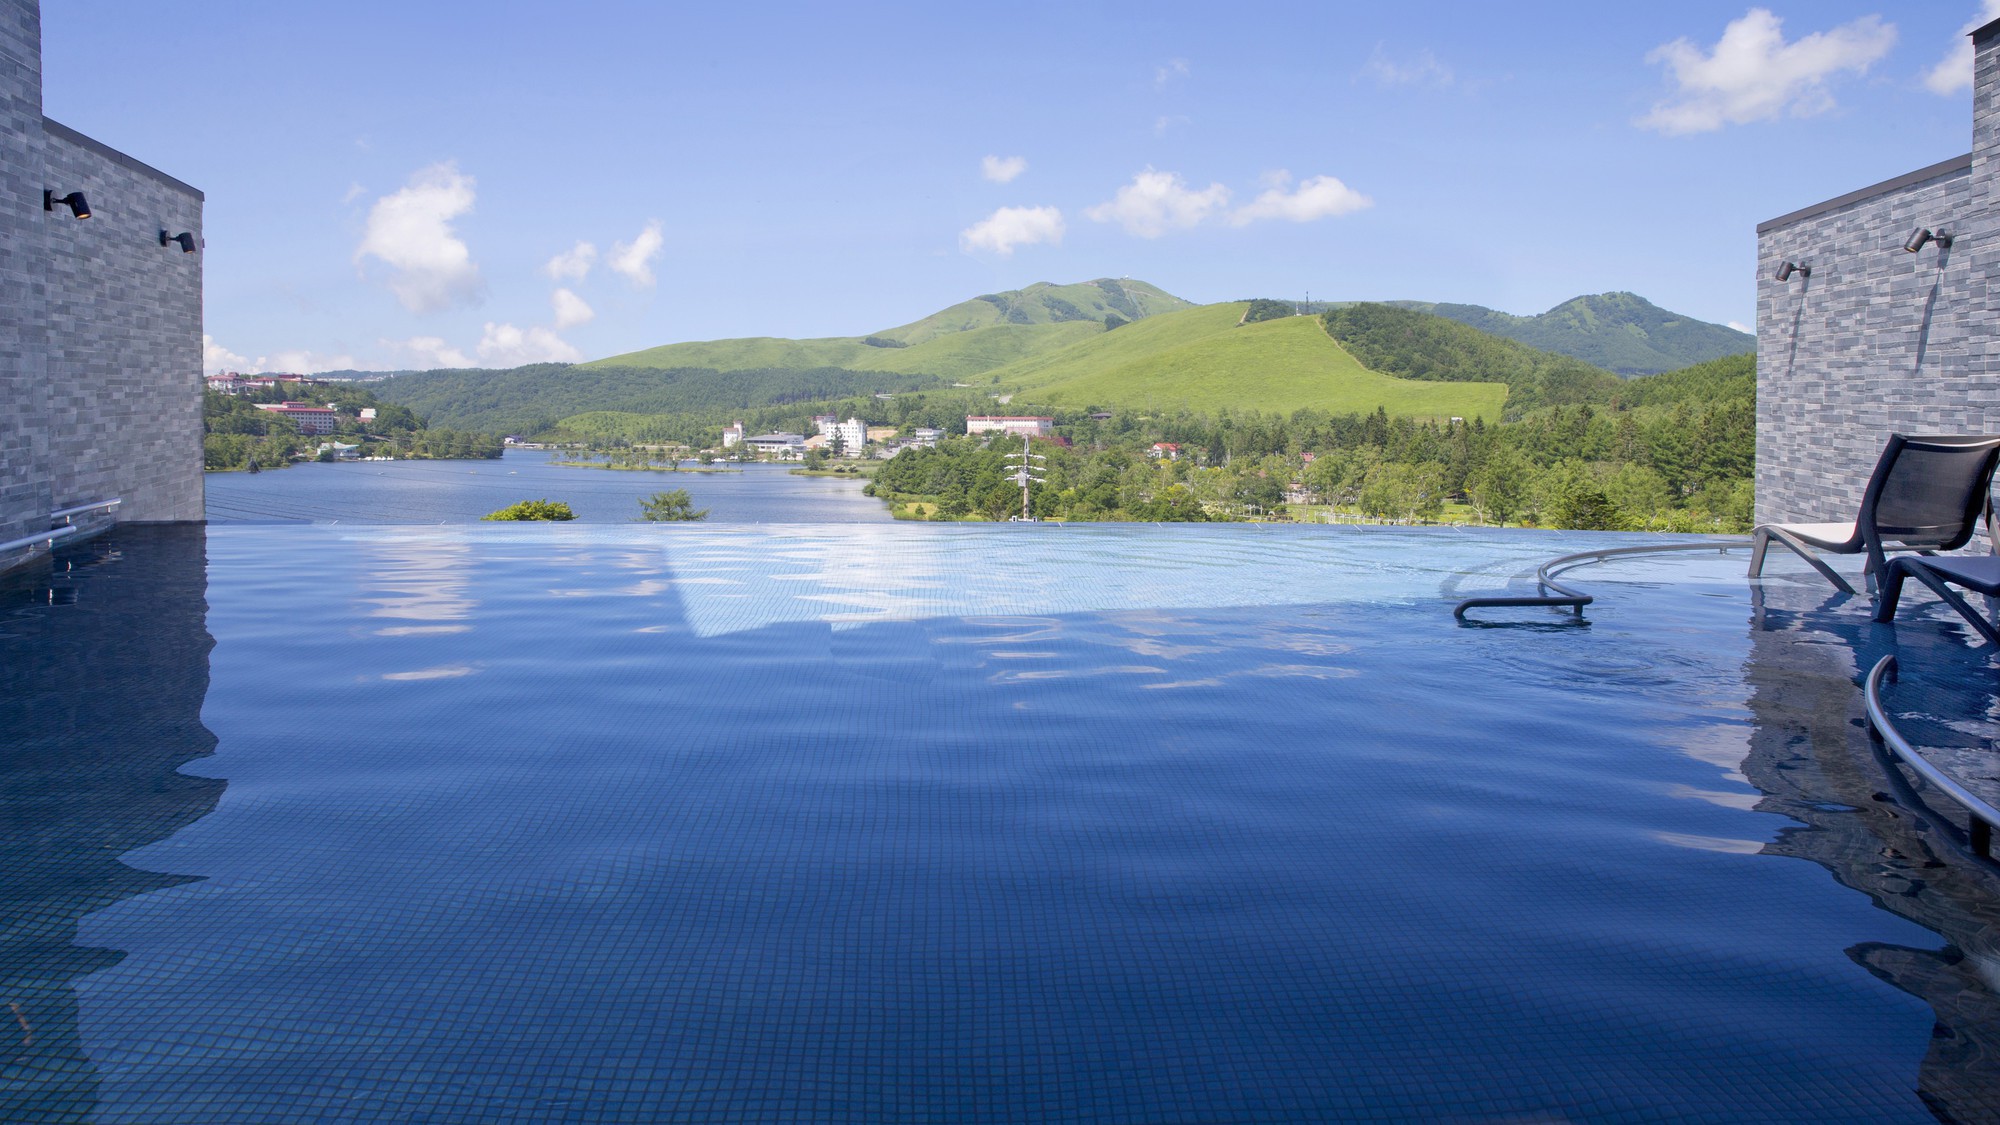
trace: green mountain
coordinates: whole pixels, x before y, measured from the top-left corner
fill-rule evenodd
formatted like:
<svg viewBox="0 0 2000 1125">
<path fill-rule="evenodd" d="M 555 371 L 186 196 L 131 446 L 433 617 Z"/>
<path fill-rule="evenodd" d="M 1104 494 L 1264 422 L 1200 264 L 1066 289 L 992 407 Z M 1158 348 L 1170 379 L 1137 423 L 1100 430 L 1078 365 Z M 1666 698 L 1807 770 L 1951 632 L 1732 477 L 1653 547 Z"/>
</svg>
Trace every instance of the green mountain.
<svg viewBox="0 0 2000 1125">
<path fill-rule="evenodd" d="M 1509 417 L 1543 406 L 1609 401 L 1619 387 L 1616 375 L 1569 356 L 1534 348 L 1479 330 L 1450 318 L 1396 305 L 1363 303 L 1337 308 L 1320 318 L 1328 334 L 1369 369 L 1408 380 L 1457 382 L 1474 380 L 1499 382 L 1507 385 L 1506 410 Z"/>
<path fill-rule="evenodd" d="M 1487 418 L 1498 422 L 1508 389 L 1504 383 L 1465 381 L 1448 385 L 1392 377 L 1370 369 L 1328 335 L 1318 318 L 1288 317 L 1245 323 L 1248 301 L 1195 307 L 1162 314 L 990 372 L 989 378 L 1014 391 L 1018 400 L 1057 406 L 1092 406 L 1209 412 L 1225 409 L 1295 410 L 1309 407 L 1336 413 L 1372 413 L 1379 405 L 1395 416 Z"/>
<path fill-rule="evenodd" d="M 1630 292 L 1578 296 L 1536 316 L 1518 316 L 1475 305 L 1405 301 L 1390 302 L 1398 307 L 1435 314 L 1538 349 L 1572 357 L 1622 375 L 1658 373 L 1756 349 L 1755 337 L 1735 329 L 1671 313 Z"/>
<path fill-rule="evenodd" d="M 1100 279 L 1073 285 L 1036 284 L 1021 290 L 985 295 L 958 304 L 911 323 L 864 336 L 809 339 L 748 338 L 676 343 L 596 360 L 582 367 L 752 369 L 841 367 L 856 370 L 923 374 L 962 380 L 1027 357 L 1053 351 L 1116 326 L 1192 305 L 1142 281 Z"/>
</svg>

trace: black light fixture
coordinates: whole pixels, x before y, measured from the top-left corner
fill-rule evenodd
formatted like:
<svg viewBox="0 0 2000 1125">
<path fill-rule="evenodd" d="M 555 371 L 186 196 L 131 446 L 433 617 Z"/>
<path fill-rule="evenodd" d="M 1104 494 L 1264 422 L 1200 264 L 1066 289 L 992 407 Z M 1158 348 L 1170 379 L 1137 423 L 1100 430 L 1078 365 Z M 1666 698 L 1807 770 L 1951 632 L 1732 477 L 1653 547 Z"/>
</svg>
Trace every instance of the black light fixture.
<svg viewBox="0 0 2000 1125">
<path fill-rule="evenodd" d="M 89 205 L 83 193 L 77 190 L 64 196 L 57 196 L 53 189 L 44 189 L 44 211 L 53 212 L 58 204 L 67 206 L 76 219 L 89 219 L 92 213 Z"/>
<path fill-rule="evenodd" d="M 1776 272 L 1775 279 L 1779 282 L 1788 282 L 1795 273 L 1809 277 L 1811 272 L 1811 267 L 1798 265 L 1788 260 L 1782 263 Z"/>
<path fill-rule="evenodd" d="M 1954 240 L 1950 234 L 1943 232 L 1934 232 L 1927 228 L 1920 227 L 1913 231 L 1901 248 L 1908 253 L 1917 253 L 1928 243 L 1935 241 L 1941 249 L 1949 248 Z"/>
<path fill-rule="evenodd" d="M 177 235 L 170 235 L 167 230 L 163 229 L 159 232 L 160 245 L 164 247 L 173 244 L 178 244 L 184 253 L 193 253 L 197 247 L 197 242 L 191 232 L 183 232 Z"/>
</svg>

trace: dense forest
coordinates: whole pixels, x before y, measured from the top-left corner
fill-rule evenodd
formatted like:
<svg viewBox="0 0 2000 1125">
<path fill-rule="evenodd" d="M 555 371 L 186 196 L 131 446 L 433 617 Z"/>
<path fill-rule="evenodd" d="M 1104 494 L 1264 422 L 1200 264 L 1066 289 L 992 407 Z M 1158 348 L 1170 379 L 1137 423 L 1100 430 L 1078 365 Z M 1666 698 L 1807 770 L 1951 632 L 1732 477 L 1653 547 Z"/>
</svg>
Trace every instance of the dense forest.
<svg viewBox="0 0 2000 1125">
<path fill-rule="evenodd" d="M 275 388 L 251 388 L 232 395 L 210 390 L 204 392 L 204 468 L 213 470 L 278 468 L 304 457 L 331 457 L 331 449 L 322 454 L 319 447 L 328 441 L 360 446 L 357 456 L 384 456 L 408 459 L 498 458 L 503 449 L 500 437 L 471 431 L 434 429 L 406 406 L 380 402 L 368 388 L 348 383 L 325 382 L 308 385 L 282 384 Z M 257 403 L 276 403 L 301 394 L 317 405 L 332 405 L 336 411 L 336 432 L 331 435 L 301 435 L 293 419 L 255 408 Z M 365 422 L 359 417 L 362 409 L 375 409 L 375 418 Z"/>
<path fill-rule="evenodd" d="M 706 368 L 585 367 L 559 364 L 541 364 L 506 370 L 439 370 L 398 377 L 381 384 L 381 394 L 423 415 L 489 433 L 533 435 L 552 430 L 561 420 L 585 413 L 609 411 L 651 415 L 699 415 L 711 418 L 744 407 L 868 396 L 945 385 L 935 376 L 847 370 L 842 368 L 733 370 L 725 373 Z"/>
<path fill-rule="evenodd" d="M 1376 414 L 1331 416 L 1321 413 L 1144 416 L 1120 410 L 1107 418 L 1058 413 L 1058 433 L 1071 443 L 1038 442 L 1047 480 L 1033 491 L 1037 518 L 1088 520 L 1176 520 L 1292 516 L 1303 504 L 1368 518 L 1407 521 L 1436 520 L 1450 511 L 1479 522 L 1576 528 L 1697 531 L 1740 530 L 1750 519 L 1754 434 L 1754 360 L 1739 356 L 1615 385 L 1601 402 L 1544 407 L 1508 424 L 1422 422 Z M 875 494 L 904 510 L 935 518 L 1005 518 L 1019 512 L 1020 492 L 1004 459 L 1019 443 L 960 437 L 930 450 L 908 450 L 880 467 L 870 484 Z M 1154 452 L 1155 443 L 1177 445 L 1177 458 Z"/>
</svg>

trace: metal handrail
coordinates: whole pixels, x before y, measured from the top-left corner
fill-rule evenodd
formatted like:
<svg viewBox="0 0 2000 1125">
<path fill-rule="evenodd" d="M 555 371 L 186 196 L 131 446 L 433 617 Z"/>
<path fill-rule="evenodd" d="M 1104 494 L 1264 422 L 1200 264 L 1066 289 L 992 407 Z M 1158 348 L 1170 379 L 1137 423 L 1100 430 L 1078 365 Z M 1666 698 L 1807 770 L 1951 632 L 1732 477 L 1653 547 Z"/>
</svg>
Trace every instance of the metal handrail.
<svg viewBox="0 0 2000 1125">
<path fill-rule="evenodd" d="M 1725 551 L 1748 548 L 1752 543 L 1748 537 L 1711 539 L 1696 543 L 1653 544 L 1578 552 L 1549 560 L 1536 569 L 1538 596 L 1489 596 L 1464 599 L 1453 610 L 1455 619 L 1464 622 L 1466 610 L 1476 607 L 1564 606 L 1573 608 L 1577 617 L 1581 617 L 1583 608 L 1595 600 L 1593 596 L 1567 586 L 1556 580 L 1555 574 L 1580 566 L 1623 556 L 1703 550 Z M 1546 593 L 1551 589 L 1559 592 L 1555 597 Z"/>
<path fill-rule="evenodd" d="M 1935 786 L 1967 810 L 1970 818 L 1970 841 L 1973 852 L 1990 859 L 1993 827 L 2000 822 L 2000 812 L 1921 756 L 1890 722 L 1880 700 L 1880 684 L 1885 675 L 1895 675 L 1898 665 L 1896 657 L 1888 654 L 1870 670 L 1864 685 L 1865 710 L 1870 726 L 1895 755 L 1926 781 Z"/>
<path fill-rule="evenodd" d="M 81 532 L 83 529 L 74 525 L 68 525 L 8 541 L 0 544 L 0 553 L 5 553 L 20 549 L 53 542 Z"/>
<path fill-rule="evenodd" d="M 51 512 L 50 519 L 67 519 L 94 511 L 104 510 L 119 506 L 122 502 L 122 498 L 116 497 L 67 508 Z"/>
</svg>

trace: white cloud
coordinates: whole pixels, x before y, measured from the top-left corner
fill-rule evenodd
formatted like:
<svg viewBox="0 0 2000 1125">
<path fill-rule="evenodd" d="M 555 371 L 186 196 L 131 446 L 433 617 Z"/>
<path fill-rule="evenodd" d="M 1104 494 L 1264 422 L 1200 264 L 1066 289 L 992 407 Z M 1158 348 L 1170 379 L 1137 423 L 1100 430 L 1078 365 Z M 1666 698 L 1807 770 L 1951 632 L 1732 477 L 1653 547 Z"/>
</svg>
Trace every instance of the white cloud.
<svg viewBox="0 0 2000 1125">
<path fill-rule="evenodd" d="M 1026 159 L 1018 155 L 1004 158 L 993 155 L 987 155 L 982 160 L 982 175 L 986 180 L 997 183 L 1009 183 L 1025 172 L 1028 166 Z"/>
<path fill-rule="evenodd" d="M 1190 70 L 1188 62 L 1182 58 L 1173 58 L 1156 68 L 1154 82 L 1156 89 L 1163 89 L 1176 79 L 1188 77 Z"/>
<path fill-rule="evenodd" d="M 967 251 L 986 250 L 1009 257 L 1017 246 L 1039 244 L 1059 245 L 1065 232 L 1065 223 L 1059 208 L 1051 207 L 1001 207 L 987 218 L 965 229 L 960 235 L 961 248 Z"/>
<path fill-rule="evenodd" d="M 1873 15 L 1786 44 L 1782 34 L 1782 21 L 1766 9 L 1756 8 L 1729 24 L 1711 52 L 1683 38 L 1664 45 L 1647 55 L 1647 62 L 1664 64 L 1678 88 L 1676 96 L 1658 104 L 1635 124 L 1671 135 L 1715 131 L 1723 126 L 1777 118 L 1786 113 L 1796 117 L 1814 116 L 1835 106 L 1826 82 L 1842 72 L 1863 73 L 1890 50 L 1898 35 L 1894 26 Z"/>
<path fill-rule="evenodd" d="M 488 322 L 476 350 L 481 363 L 493 367 L 513 367 L 532 363 L 581 361 L 582 354 L 547 327 L 535 326 L 524 330 L 513 325 Z"/>
<path fill-rule="evenodd" d="M 593 243 L 579 240 L 572 249 L 555 255 L 543 267 L 544 274 L 553 280 L 581 281 L 586 278 L 596 260 L 598 252 Z"/>
<path fill-rule="evenodd" d="M 1299 183 L 1295 190 L 1290 188 L 1291 175 L 1281 171 L 1268 178 L 1272 185 L 1253 201 L 1231 213 L 1228 219 L 1232 225 L 1241 226 L 1259 220 L 1276 219 L 1299 223 L 1346 214 L 1371 207 L 1373 201 L 1332 176 L 1317 176 Z"/>
<path fill-rule="evenodd" d="M 2000 18 L 2000 0 L 1983 0 L 1980 13 L 1960 29 L 1955 44 L 1946 54 L 1925 76 L 1925 85 L 1939 95 L 1949 96 L 1971 88 L 1974 78 L 1974 51 L 1969 36 L 1972 31 L 1988 22 Z"/>
<path fill-rule="evenodd" d="M 366 194 L 366 189 L 358 182 L 352 182 L 343 197 L 343 205 L 350 204 L 355 200 Z"/>
<path fill-rule="evenodd" d="M 1428 49 L 1422 50 L 1405 62 L 1399 62 L 1389 57 L 1383 44 L 1378 43 L 1357 78 L 1368 78 L 1383 88 L 1426 85 L 1440 87 L 1452 85 L 1455 73 Z"/>
<path fill-rule="evenodd" d="M 661 222 L 655 219 L 649 221 L 637 237 L 629 244 L 621 242 L 614 245 L 606 261 L 608 268 L 624 276 L 636 286 L 652 287 L 656 280 L 650 264 L 660 251 L 663 243 Z"/>
<path fill-rule="evenodd" d="M 202 338 L 204 355 L 203 366 L 205 374 L 216 374 L 228 370 L 243 371 L 249 362 L 248 358 L 231 351 L 216 342 L 212 336 L 204 333 Z"/>
<path fill-rule="evenodd" d="M 459 302 L 476 303 L 484 287 L 477 267 L 472 261 L 469 250 L 453 229 L 450 221 L 472 210 L 475 199 L 475 180 L 460 173 L 452 162 L 442 162 L 418 171 L 404 189 L 377 200 L 370 213 L 364 236 L 353 257 L 358 267 L 370 256 L 392 267 L 388 285 L 405 307 L 416 314 L 437 311 Z"/>
<path fill-rule="evenodd" d="M 1134 177 L 1133 182 L 1120 188 L 1112 200 L 1088 209 L 1086 215 L 1096 222 L 1118 222 L 1129 233 L 1148 238 L 1158 237 L 1170 229 L 1193 227 L 1227 206 L 1231 194 L 1225 186 L 1215 183 L 1200 191 L 1191 190 L 1177 173 L 1157 171 L 1149 167 Z"/>
<path fill-rule="evenodd" d="M 1752 326 L 1731 320 L 1725 326 L 1736 331 L 1748 334 L 1755 334 L 1755 330 Z"/>
<path fill-rule="evenodd" d="M 584 300 L 567 288 L 557 288 L 552 292 L 551 301 L 554 311 L 556 331 L 560 331 L 586 323 L 595 318 L 595 312 Z"/>
<path fill-rule="evenodd" d="M 327 355 L 301 349 L 280 351 L 268 356 L 259 356 L 254 365 L 256 371 L 274 373 L 313 374 L 327 371 L 359 369 L 361 365 L 354 357 L 344 354 Z"/>
<path fill-rule="evenodd" d="M 433 336 L 420 336 L 401 341 L 383 341 L 413 357 L 415 366 L 422 368 L 469 368 L 475 366 L 474 361 L 461 350 L 448 346 L 442 338 Z"/>
<path fill-rule="evenodd" d="M 1185 115 L 1162 115 L 1156 118 L 1153 127 L 1153 132 L 1156 137 L 1164 137 L 1171 129 L 1192 124 L 1192 118 Z"/>
</svg>

